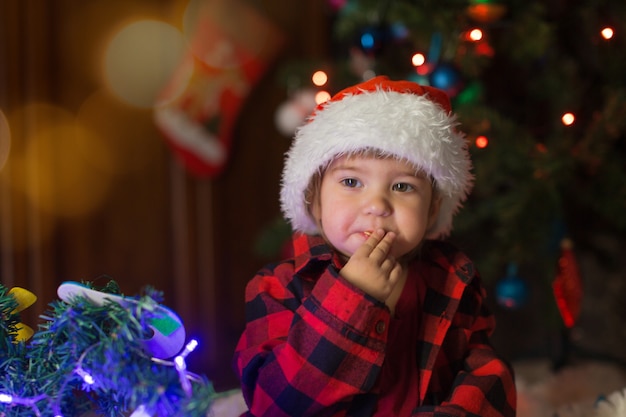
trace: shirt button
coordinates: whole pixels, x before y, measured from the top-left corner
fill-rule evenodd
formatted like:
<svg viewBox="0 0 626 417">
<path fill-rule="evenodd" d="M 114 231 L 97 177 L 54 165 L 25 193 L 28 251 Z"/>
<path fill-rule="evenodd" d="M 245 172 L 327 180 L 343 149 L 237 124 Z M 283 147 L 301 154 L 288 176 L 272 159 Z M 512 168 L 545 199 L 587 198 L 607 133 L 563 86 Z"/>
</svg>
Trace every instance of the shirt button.
<svg viewBox="0 0 626 417">
<path fill-rule="evenodd" d="M 386 324 L 385 322 L 381 320 L 376 323 L 375 329 L 378 334 L 382 334 L 384 333 L 386 328 Z"/>
</svg>

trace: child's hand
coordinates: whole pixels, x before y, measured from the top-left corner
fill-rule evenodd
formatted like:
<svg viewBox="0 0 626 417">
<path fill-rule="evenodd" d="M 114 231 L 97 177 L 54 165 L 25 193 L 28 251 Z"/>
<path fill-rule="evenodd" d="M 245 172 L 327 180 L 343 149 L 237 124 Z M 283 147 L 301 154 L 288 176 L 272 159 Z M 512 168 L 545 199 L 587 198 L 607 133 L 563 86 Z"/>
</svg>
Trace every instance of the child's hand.
<svg viewBox="0 0 626 417">
<path fill-rule="evenodd" d="M 392 245 L 396 237 L 395 233 L 389 232 L 379 229 L 370 235 L 363 245 L 357 249 L 340 272 L 340 275 L 349 282 L 373 297 L 384 302 L 388 299 L 402 275 L 402 267 L 390 254 Z"/>
</svg>

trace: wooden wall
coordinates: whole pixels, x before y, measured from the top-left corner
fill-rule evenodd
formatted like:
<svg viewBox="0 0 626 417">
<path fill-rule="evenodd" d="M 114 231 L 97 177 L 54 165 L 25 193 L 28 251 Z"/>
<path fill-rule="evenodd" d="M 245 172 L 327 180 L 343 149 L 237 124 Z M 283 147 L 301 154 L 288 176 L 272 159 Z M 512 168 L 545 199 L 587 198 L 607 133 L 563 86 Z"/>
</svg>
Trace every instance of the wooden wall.
<svg viewBox="0 0 626 417">
<path fill-rule="evenodd" d="M 244 322 L 243 300 L 245 283 L 267 260 L 254 255 L 253 246 L 258 233 L 279 214 L 278 189 L 283 155 L 290 141 L 277 132 L 273 120 L 275 108 L 286 99 L 286 93 L 276 79 L 280 64 L 290 59 L 318 58 L 325 54 L 330 34 L 323 1 L 313 0 L 252 2 L 284 33 L 287 43 L 259 84 L 251 92 L 239 116 L 226 171 L 217 178 L 201 179 L 189 174 L 173 155 L 153 123 L 151 110 L 121 103 L 103 87 L 101 55 L 103 44 L 114 28 L 131 18 L 144 17 L 179 25 L 186 2 L 181 0 L 53 0 L 2 0 L 0 6 L 0 118 L 7 119 L 10 133 L 0 128 L 4 145 L 10 141 L 11 151 L 4 167 L 0 156 L 0 280 L 6 287 L 23 286 L 39 296 L 37 304 L 22 315 L 33 326 L 50 301 L 56 299 L 56 289 L 61 282 L 86 280 L 104 283 L 108 276 L 116 280 L 125 294 L 132 295 L 148 284 L 164 292 L 166 304 L 178 312 L 184 321 L 188 332 L 202 343 L 190 358 L 190 369 L 207 375 L 220 391 L 237 385 L 231 366 L 232 353 Z M 69 127 L 79 117 L 101 134 L 92 143 L 76 143 Z"/>
</svg>

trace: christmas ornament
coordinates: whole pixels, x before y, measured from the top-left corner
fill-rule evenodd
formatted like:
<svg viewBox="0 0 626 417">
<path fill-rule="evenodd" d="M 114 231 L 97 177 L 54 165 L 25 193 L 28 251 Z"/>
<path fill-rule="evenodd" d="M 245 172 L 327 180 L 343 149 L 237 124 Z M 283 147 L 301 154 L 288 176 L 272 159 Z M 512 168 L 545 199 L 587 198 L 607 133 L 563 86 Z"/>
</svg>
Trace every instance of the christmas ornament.
<svg viewBox="0 0 626 417">
<path fill-rule="evenodd" d="M 463 80 L 457 68 L 453 65 L 449 63 L 439 63 L 429 75 L 430 86 L 431 85 L 444 91 L 453 99 L 463 88 Z"/>
<path fill-rule="evenodd" d="M 201 177 L 214 177 L 224 169 L 231 147 L 233 130 L 240 108 L 252 88 L 265 71 L 269 60 L 273 58 L 283 44 L 283 36 L 272 24 L 250 7 L 239 1 L 215 1 L 198 5 L 198 21 L 193 31 L 189 50 L 160 97 L 154 112 L 154 120 L 176 155 L 190 172 Z"/>
<path fill-rule="evenodd" d="M 518 275 L 518 269 L 516 264 L 510 263 L 507 268 L 506 276 L 496 285 L 496 295 L 498 304 L 508 309 L 517 309 L 523 306 L 527 301 L 529 292 L 527 283 Z"/>
<path fill-rule="evenodd" d="M 14 287 L 7 293 L 16 299 L 18 306 L 13 311 L 14 313 L 18 313 L 31 306 L 36 302 L 37 298 L 33 293 L 23 288 L 18 287 Z M 17 333 L 16 332 L 15 342 L 25 341 L 31 338 L 35 331 L 30 327 L 20 322 L 16 327 Z"/>
<path fill-rule="evenodd" d="M 386 28 L 378 26 L 374 27 L 370 26 L 363 29 L 359 35 L 359 40 L 358 45 L 367 53 L 376 53 L 383 47 L 387 40 L 388 34 Z"/>
<path fill-rule="evenodd" d="M 280 133 L 288 137 L 293 136 L 297 127 L 301 126 L 316 107 L 316 101 L 315 99 L 316 91 L 312 89 L 302 89 L 295 92 L 290 99 L 285 102 L 278 107 L 275 113 L 275 124 Z"/>
<path fill-rule="evenodd" d="M 456 96 L 455 103 L 459 105 L 469 105 L 477 103 L 483 95 L 484 88 L 482 84 L 478 82 L 473 82 L 469 84 Z"/>
<path fill-rule="evenodd" d="M 564 323 L 567 328 L 572 328 L 576 323 L 580 315 L 583 293 L 583 286 L 578 267 L 573 250 L 573 242 L 569 239 L 563 239 L 561 243 L 561 254 L 558 260 L 557 270 L 557 274 L 552 284 L 554 294 L 557 306 Z"/>
</svg>

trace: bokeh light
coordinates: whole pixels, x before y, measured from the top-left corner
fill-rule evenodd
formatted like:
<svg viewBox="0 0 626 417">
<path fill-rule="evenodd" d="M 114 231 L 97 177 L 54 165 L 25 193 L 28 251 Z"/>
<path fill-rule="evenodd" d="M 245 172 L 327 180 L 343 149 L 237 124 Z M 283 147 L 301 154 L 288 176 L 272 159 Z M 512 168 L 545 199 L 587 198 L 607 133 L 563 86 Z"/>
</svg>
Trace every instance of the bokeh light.
<svg viewBox="0 0 626 417">
<path fill-rule="evenodd" d="M 313 84 L 319 87 L 323 86 L 327 83 L 328 79 L 328 78 L 327 74 L 323 71 L 319 70 L 321 71 L 316 71 L 312 76 L 312 80 Z"/>
<path fill-rule="evenodd" d="M 480 136 L 479 136 L 475 139 L 475 143 L 477 148 L 483 149 L 487 147 L 489 142 L 487 137 L 483 135 Z"/>
<path fill-rule="evenodd" d="M 426 61 L 426 60 L 425 56 L 421 53 L 415 53 L 412 57 L 411 61 L 413 66 L 417 67 L 423 65 Z"/>
<path fill-rule="evenodd" d="M 33 103 L 18 110 L 15 115 L 17 119 L 34 121 L 24 138 L 25 147 L 18 155 L 16 151 L 12 156 L 12 163 L 16 171 L 24 174 L 13 176 L 11 183 L 15 190 L 23 194 L 37 210 L 55 217 L 75 217 L 84 215 L 92 211 L 104 200 L 110 185 L 110 177 L 102 174 L 93 163 L 95 157 L 101 157 L 102 147 L 95 141 L 92 133 L 77 123 L 73 115 L 67 110 L 44 103 Z"/>
<path fill-rule="evenodd" d="M 323 103 L 329 100 L 331 97 L 330 93 L 326 91 L 320 91 L 316 93 L 315 97 L 315 101 L 318 105 Z"/>
<path fill-rule="evenodd" d="M 601 30 L 601 35 L 604 39 L 608 40 L 612 38 L 614 34 L 614 33 L 613 29 L 609 27 L 606 27 Z"/>
<path fill-rule="evenodd" d="M 4 166 L 9 156 L 11 145 L 11 134 L 8 122 L 2 110 L 0 110 L 0 171 Z"/>
<path fill-rule="evenodd" d="M 185 42 L 181 32 L 173 26 L 162 22 L 151 20 L 141 20 L 127 25 L 113 35 L 106 48 L 104 59 L 104 76 L 107 86 L 122 100 L 132 105 L 145 108 L 152 107 L 178 65 L 185 51 Z"/>
<path fill-rule="evenodd" d="M 482 39 L 483 37 L 483 33 L 480 29 L 476 28 L 475 28 L 468 33 L 468 39 L 472 41 L 478 41 Z"/>
<path fill-rule="evenodd" d="M 573 124 L 575 120 L 575 115 L 569 112 L 564 114 L 563 115 L 561 119 L 563 124 L 567 126 L 571 125 Z"/>
<path fill-rule="evenodd" d="M 373 48 L 375 44 L 375 40 L 373 35 L 371 33 L 367 32 L 363 34 L 362 35 L 360 41 L 362 47 L 366 50 Z"/>
</svg>

